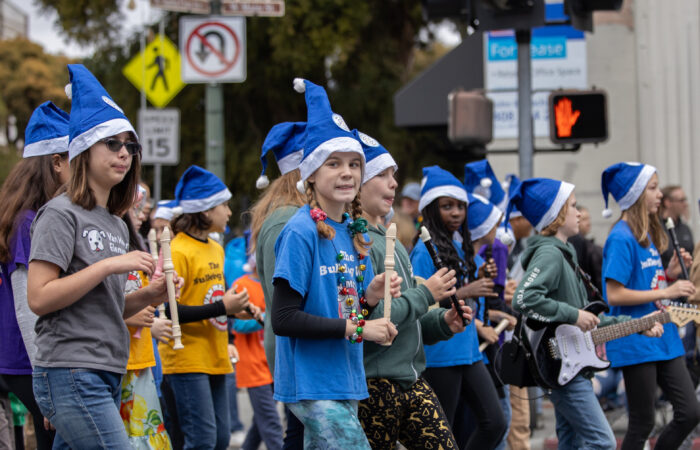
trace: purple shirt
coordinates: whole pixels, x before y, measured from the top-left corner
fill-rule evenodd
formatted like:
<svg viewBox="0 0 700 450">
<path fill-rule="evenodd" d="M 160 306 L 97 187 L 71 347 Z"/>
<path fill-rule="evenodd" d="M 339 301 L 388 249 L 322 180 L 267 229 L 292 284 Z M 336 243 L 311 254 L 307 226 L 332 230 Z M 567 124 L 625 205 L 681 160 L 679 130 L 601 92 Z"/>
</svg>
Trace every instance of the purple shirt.
<svg viewBox="0 0 700 450">
<path fill-rule="evenodd" d="M 19 265 L 28 266 L 30 247 L 30 226 L 37 212 L 34 211 L 25 211 L 22 215 L 10 241 L 11 260 L 8 264 L 0 263 L 0 374 L 19 375 L 27 375 L 32 374 L 32 367 L 24 345 L 16 317 L 10 276 Z"/>
</svg>

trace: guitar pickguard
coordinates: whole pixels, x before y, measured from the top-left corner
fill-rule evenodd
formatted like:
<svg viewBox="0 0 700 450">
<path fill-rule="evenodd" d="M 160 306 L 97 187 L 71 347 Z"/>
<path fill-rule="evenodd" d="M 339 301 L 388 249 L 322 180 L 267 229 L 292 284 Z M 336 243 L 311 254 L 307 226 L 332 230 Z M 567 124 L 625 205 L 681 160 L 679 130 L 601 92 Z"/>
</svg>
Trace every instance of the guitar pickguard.
<svg viewBox="0 0 700 450">
<path fill-rule="evenodd" d="M 557 354 L 561 360 L 561 366 L 557 380 L 560 385 L 565 385 L 571 381 L 581 370 L 588 368 L 592 368 L 600 370 L 609 367 L 610 362 L 600 359 L 596 354 L 595 349 L 590 332 L 584 332 L 574 325 L 563 324 L 558 326 L 555 331 L 555 335 L 549 344 L 550 348 L 550 352 Z"/>
</svg>

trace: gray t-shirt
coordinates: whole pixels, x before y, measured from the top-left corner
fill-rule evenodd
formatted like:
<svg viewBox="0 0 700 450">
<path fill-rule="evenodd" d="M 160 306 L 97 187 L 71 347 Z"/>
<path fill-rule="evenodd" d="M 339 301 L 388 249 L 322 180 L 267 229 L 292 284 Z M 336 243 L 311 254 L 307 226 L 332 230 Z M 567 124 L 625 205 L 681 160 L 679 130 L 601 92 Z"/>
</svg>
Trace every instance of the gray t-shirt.
<svg viewBox="0 0 700 450">
<path fill-rule="evenodd" d="M 125 303 L 124 291 L 127 277 L 125 273 L 108 276 L 84 296 L 70 306 L 40 317 L 36 324 L 36 365 L 43 367 L 62 367 L 95 369 L 125 374 L 129 351 L 129 334 L 123 318 Z M 104 208 L 97 206 L 91 212 L 75 204 L 64 194 L 51 200 L 39 210 L 31 228 L 31 245 L 30 261 L 41 260 L 56 264 L 61 270 L 60 277 L 71 275 L 103 259 L 124 254 L 128 251 L 128 231 L 125 223 L 118 217 L 111 214 Z"/>
</svg>

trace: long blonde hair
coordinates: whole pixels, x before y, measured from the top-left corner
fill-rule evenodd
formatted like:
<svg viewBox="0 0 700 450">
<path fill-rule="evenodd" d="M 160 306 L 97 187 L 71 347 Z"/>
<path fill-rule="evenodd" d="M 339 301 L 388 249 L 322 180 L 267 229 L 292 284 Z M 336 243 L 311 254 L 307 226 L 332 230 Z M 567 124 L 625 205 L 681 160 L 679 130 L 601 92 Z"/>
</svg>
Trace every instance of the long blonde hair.
<svg viewBox="0 0 700 450">
<path fill-rule="evenodd" d="M 366 241 L 362 233 L 356 233 L 353 238 L 353 244 L 357 252 L 363 256 L 367 256 L 371 247 L 372 241 Z M 359 190 L 353 201 L 345 206 L 345 210 L 349 213 L 354 221 L 362 217 L 361 196 Z M 320 236 L 326 239 L 332 240 L 335 236 L 335 230 L 323 221 L 316 222 L 317 230 Z M 306 190 L 306 198 L 311 209 L 320 208 L 315 195 L 314 183 L 305 182 Z"/>
<path fill-rule="evenodd" d="M 249 254 L 255 251 L 257 239 L 263 224 L 270 214 L 281 207 L 290 205 L 300 207 L 306 203 L 306 199 L 304 195 L 299 192 L 296 185 L 300 178 L 299 170 L 297 169 L 285 174 L 274 180 L 248 212 L 251 218 L 251 232 L 250 247 Z"/>
<path fill-rule="evenodd" d="M 662 253 L 668 248 L 668 236 L 657 214 L 653 214 L 648 211 L 645 198 L 645 192 L 643 192 L 633 205 L 622 214 L 626 216 L 626 221 L 638 243 L 644 247 L 649 247 L 649 236 L 659 252 Z M 617 220 L 622 220 L 622 216 Z"/>
</svg>

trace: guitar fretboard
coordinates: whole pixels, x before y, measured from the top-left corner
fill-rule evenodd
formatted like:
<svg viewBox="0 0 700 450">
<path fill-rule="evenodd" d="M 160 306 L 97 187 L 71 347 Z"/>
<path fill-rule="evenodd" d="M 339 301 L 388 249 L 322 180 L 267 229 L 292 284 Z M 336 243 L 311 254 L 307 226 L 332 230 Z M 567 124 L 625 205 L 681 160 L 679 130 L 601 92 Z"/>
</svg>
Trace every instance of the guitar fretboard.
<svg viewBox="0 0 700 450">
<path fill-rule="evenodd" d="M 594 344 L 597 345 L 616 339 L 644 331 L 652 327 L 655 321 L 664 324 L 670 322 L 671 318 L 669 312 L 661 312 L 661 313 L 650 316 L 632 320 L 600 328 L 592 331 L 591 336 Z"/>
</svg>

